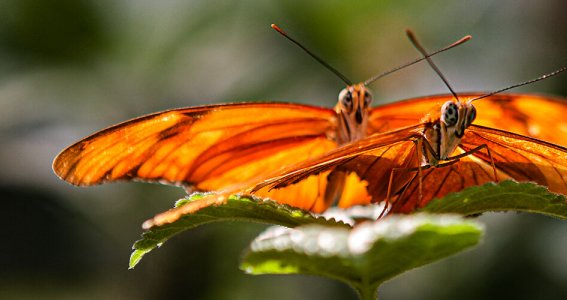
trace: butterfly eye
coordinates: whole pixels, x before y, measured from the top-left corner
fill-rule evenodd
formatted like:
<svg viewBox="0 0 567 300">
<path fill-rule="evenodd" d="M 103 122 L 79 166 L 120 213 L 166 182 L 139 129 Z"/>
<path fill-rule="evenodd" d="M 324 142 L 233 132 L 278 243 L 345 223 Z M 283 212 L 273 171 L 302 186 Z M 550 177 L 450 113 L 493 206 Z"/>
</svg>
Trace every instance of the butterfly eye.
<svg viewBox="0 0 567 300">
<path fill-rule="evenodd" d="M 447 127 L 448 126 L 452 126 L 456 124 L 458 119 L 458 108 L 456 104 L 450 101 L 445 103 L 442 107 L 441 112 L 441 121 L 445 123 Z"/>
<path fill-rule="evenodd" d="M 475 107 L 471 105 L 471 108 L 467 118 L 466 125 L 466 127 L 470 126 L 475 119 L 476 117 L 476 109 Z"/>
<path fill-rule="evenodd" d="M 352 94 L 350 91 L 346 90 L 345 91 L 344 93 L 341 93 L 341 98 L 340 100 L 344 106 L 348 111 L 352 111 L 353 107 L 353 101 Z"/>
<path fill-rule="evenodd" d="M 369 91 L 365 91 L 364 98 L 365 96 L 364 100 L 365 98 L 365 104 L 364 102 L 365 107 L 369 107 L 372 101 L 373 100 L 372 95 Z"/>
</svg>

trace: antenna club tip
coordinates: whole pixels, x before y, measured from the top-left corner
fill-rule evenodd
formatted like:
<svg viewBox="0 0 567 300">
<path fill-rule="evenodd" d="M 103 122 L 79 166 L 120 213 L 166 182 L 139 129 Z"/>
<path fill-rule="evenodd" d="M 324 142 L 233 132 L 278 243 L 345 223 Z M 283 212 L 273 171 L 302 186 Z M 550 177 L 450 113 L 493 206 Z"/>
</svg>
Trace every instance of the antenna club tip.
<svg viewBox="0 0 567 300">
<path fill-rule="evenodd" d="M 417 41 L 417 39 L 414 32 L 412 31 L 414 30 L 408 29 L 407 29 L 405 33 L 406 33 L 407 38 L 415 44 Z"/>
<path fill-rule="evenodd" d="M 273 23 L 269 26 L 271 26 L 271 28 L 283 34 L 285 33 L 280 27 Z"/>
</svg>

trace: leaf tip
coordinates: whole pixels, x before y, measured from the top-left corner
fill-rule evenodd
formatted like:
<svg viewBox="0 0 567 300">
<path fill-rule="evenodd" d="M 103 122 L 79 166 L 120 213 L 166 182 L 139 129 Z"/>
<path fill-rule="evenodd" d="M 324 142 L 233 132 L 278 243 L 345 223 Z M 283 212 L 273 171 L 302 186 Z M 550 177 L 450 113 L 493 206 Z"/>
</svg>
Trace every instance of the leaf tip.
<svg viewBox="0 0 567 300">
<path fill-rule="evenodd" d="M 136 265 L 140 262 L 142 258 L 147 252 L 142 250 L 134 250 L 131 255 L 129 261 L 129 265 L 128 269 L 130 270 L 135 268 Z"/>
</svg>

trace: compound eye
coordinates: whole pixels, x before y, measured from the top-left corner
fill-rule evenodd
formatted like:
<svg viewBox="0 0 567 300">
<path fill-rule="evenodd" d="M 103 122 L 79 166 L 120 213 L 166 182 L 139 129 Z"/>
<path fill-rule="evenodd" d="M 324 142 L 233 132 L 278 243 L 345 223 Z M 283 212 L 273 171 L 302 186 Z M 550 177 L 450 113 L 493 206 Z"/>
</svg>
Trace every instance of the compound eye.
<svg viewBox="0 0 567 300">
<path fill-rule="evenodd" d="M 442 106 L 441 113 L 441 121 L 445 123 L 447 127 L 448 126 L 453 126 L 457 123 L 458 119 L 458 107 L 454 102 L 450 101 L 448 101 Z"/>
<path fill-rule="evenodd" d="M 353 107 L 353 96 L 351 92 L 345 89 L 342 93 L 341 91 L 340 100 L 343 105 L 348 111 L 352 111 Z"/>
<path fill-rule="evenodd" d="M 364 100 L 365 98 L 364 106 L 365 108 L 370 106 L 372 102 L 373 98 L 371 93 L 369 91 L 365 91 L 364 98 L 365 96 Z"/>
<path fill-rule="evenodd" d="M 471 105 L 470 113 L 468 115 L 466 122 L 466 127 L 468 127 L 472 124 L 476 117 L 476 109 L 475 107 Z"/>
</svg>

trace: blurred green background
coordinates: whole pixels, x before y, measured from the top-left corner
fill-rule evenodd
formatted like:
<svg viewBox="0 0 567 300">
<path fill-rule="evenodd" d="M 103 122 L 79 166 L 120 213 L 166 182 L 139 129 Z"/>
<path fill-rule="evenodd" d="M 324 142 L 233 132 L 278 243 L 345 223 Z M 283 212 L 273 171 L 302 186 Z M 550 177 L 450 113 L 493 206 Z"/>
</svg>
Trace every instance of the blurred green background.
<svg viewBox="0 0 567 300">
<path fill-rule="evenodd" d="M 2 202 L 0 257 L 0 299 L 324 299 L 356 299 L 347 286 L 320 278 L 301 276 L 247 276 L 236 269 L 242 250 L 264 226 L 245 224 L 212 224 L 181 235 L 146 257 L 135 270 L 127 270 L 131 244 L 139 238 L 141 221 L 168 207 L 184 193 L 180 188 L 140 183 L 119 183 L 84 189 L 61 182 L 51 171 L 51 161 L 61 149 L 96 130 L 142 114 L 176 107 L 245 100 L 274 100 L 333 106 L 342 82 L 268 27 L 275 22 L 356 82 L 419 56 L 402 33 L 412 27 L 429 50 L 436 49 L 471 33 L 473 41 L 434 58 L 457 91 L 491 90 L 526 80 L 567 64 L 567 2 L 562 0 L 444 1 L 262 1 L 38 0 L 0 0 L 0 195 Z M 380 291 L 382 299 L 567 299 L 567 225 L 551 218 L 522 214 L 490 214 L 479 217 L 487 226 L 487 235 L 481 247 L 443 261 L 408 273 L 385 284 Z M 448 91 L 425 63 L 399 72 L 372 84 L 377 104 Z M 567 75 L 562 75 L 515 91 L 567 95 Z"/>
</svg>

